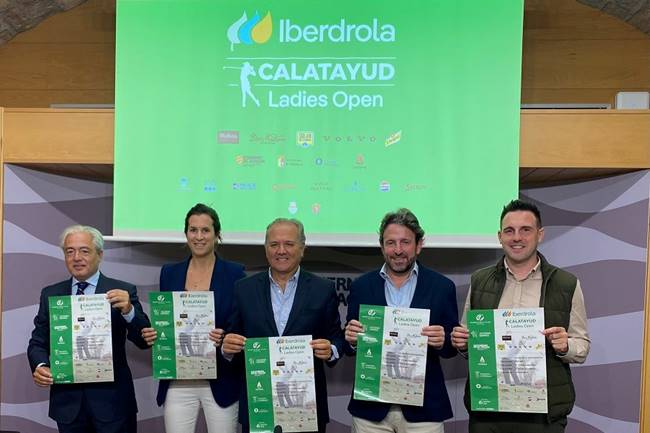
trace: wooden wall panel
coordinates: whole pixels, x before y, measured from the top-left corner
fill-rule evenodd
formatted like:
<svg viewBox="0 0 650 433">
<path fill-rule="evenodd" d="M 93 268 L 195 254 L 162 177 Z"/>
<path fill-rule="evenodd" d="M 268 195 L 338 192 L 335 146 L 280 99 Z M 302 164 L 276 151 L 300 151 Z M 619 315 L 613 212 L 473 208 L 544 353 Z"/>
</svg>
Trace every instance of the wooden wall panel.
<svg viewBox="0 0 650 433">
<path fill-rule="evenodd" d="M 33 44 L 19 44 L 9 49 L 0 47 L 0 76 L 8 77 L 0 83 L 0 88 L 8 90 L 51 90 L 102 89 L 114 87 L 114 47 L 107 44 L 57 44 L 35 43 Z"/>
<path fill-rule="evenodd" d="M 93 110 L 13 109 L 4 109 L 3 153 L 4 163 L 56 163 L 79 164 L 88 163 L 104 164 L 113 162 L 114 121 L 113 110 Z"/>
<path fill-rule="evenodd" d="M 617 18 L 593 8 L 588 7 L 574 0 L 525 0 L 524 33 L 524 38 L 542 40 L 583 40 L 596 39 L 601 40 L 605 39 L 614 40 L 629 39 L 646 40 L 647 36 L 634 27 L 623 22 Z"/>
<path fill-rule="evenodd" d="M 632 26 L 616 18 L 572 0 L 526 0 L 525 5 L 522 71 L 522 103 L 608 103 L 614 105 L 616 93 L 620 91 L 650 91 L 650 37 Z"/>
<path fill-rule="evenodd" d="M 11 107 L 47 107 L 53 103 L 112 104 L 114 100 L 115 0 L 87 0 L 89 1 L 69 11 L 52 16 L 42 22 L 35 28 L 18 35 L 12 40 L 0 47 L 0 106 Z"/>
<path fill-rule="evenodd" d="M 525 55 L 523 61 L 523 87 L 565 89 L 576 89 L 621 88 L 642 87 L 650 89 L 650 38 L 646 40 L 560 40 L 556 41 L 526 40 L 524 44 Z"/>
<path fill-rule="evenodd" d="M 521 117 L 520 167 L 530 168 L 650 168 L 650 110 L 524 110 Z"/>
</svg>

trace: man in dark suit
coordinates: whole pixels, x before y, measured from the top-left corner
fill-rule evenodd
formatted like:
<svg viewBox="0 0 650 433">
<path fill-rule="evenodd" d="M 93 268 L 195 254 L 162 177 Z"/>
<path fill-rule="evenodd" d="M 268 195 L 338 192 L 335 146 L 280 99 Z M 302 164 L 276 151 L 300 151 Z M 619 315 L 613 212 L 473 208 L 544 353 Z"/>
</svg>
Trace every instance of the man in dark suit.
<svg viewBox="0 0 650 433">
<path fill-rule="evenodd" d="M 301 269 L 300 264 L 305 250 L 305 238 L 303 225 L 298 220 L 278 218 L 267 227 L 265 242 L 266 255 L 270 269 L 236 282 L 232 314 L 222 348 L 225 356 L 240 356 L 246 338 L 305 335 L 313 335 L 311 345 L 314 351 L 316 400 L 319 432 L 324 432 L 329 419 L 324 363 L 332 366 L 342 354 L 344 344 L 338 310 L 338 301 L 333 283 Z M 240 421 L 245 431 L 249 430 L 245 388 L 240 403 Z"/>
<path fill-rule="evenodd" d="M 351 399 L 348 408 L 352 416 L 352 433 L 372 433 L 379 432 L 408 433 L 421 432 L 442 433 L 444 420 L 452 417 L 452 411 L 439 359 L 453 357 L 455 352 L 450 343 L 450 333 L 458 321 L 455 288 L 454 283 L 442 275 L 419 264 L 416 259 L 422 249 L 424 232 L 414 214 L 406 208 L 385 215 L 380 226 L 380 245 L 385 261 L 382 268 L 366 273 L 352 283 L 348 300 L 347 326 L 345 331 L 346 353 L 356 355 L 357 335 L 364 330 L 358 320 L 360 304 L 395 307 L 430 309 L 429 325 L 422 328 L 422 335 L 428 337 L 428 347 L 423 406 L 410 406 Z"/>
<path fill-rule="evenodd" d="M 61 236 L 61 246 L 64 252 L 65 262 L 71 278 L 44 288 L 41 293 L 39 310 L 34 320 L 34 327 L 27 352 L 35 384 L 44 387 L 50 387 L 50 397 L 49 416 L 56 421 L 61 433 L 131 433 L 137 430 L 137 408 L 132 376 L 126 360 L 125 342 L 127 338 L 143 349 L 149 348 L 141 336 L 141 329 L 150 326 L 149 320 L 143 311 L 134 285 L 107 277 L 98 271 L 103 254 L 103 236 L 95 228 L 77 225 L 67 228 Z M 104 294 L 111 305 L 111 321 L 114 382 L 54 385 L 50 367 L 50 339 L 48 298 L 52 296 Z"/>
</svg>

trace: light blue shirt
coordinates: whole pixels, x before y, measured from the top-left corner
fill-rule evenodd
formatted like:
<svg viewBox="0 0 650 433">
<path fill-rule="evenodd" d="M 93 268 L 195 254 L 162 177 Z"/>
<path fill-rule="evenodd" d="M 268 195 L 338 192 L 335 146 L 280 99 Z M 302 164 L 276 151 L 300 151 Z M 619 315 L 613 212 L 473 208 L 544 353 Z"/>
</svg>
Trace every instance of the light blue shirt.
<svg viewBox="0 0 650 433">
<path fill-rule="evenodd" d="M 283 335 L 285 330 L 294 301 L 300 273 L 300 266 L 293 276 L 288 280 L 284 292 L 278 283 L 273 278 L 269 267 L 269 274 L 272 308 L 277 329 L 280 335 Z M 336 346 L 331 345 L 332 355 L 328 361 L 338 360 L 339 356 Z"/>
<path fill-rule="evenodd" d="M 419 268 L 416 261 L 409 276 L 405 283 L 399 288 L 395 286 L 386 270 L 386 264 L 383 265 L 380 271 L 380 275 L 385 281 L 384 288 L 386 301 L 389 307 L 399 307 L 406 308 L 410 307 L 414 294 L 417 283 L 417 277 Z"/>
<path fill-rule="evenodd" d="M 269 272 L 271 300 L 274 318 L 279 335 L 283 335 L 294 302 L 300 271 L 300 266 L 295 273 L 287 282 L 284 291 L 281 287 L 273 278 L 269 268 Z"/>
<path fill-rule="evenodd" d="M 84 295 L 95 295 L 97 286 L 100 275 L 100 271 L 99 270 L 84 282 L 88 282 L 88 285 L 84 290 Z M 131 310 L 126 314 L 121 314 L 127 323 L 131 323 L 135 315 L 135 311 L 133 306 L 131 306 Z M 77 283 L 80 281 L 73 277 L 72 276 L 71 295 L 75 296 L 77 292 Z"/>
</svg>

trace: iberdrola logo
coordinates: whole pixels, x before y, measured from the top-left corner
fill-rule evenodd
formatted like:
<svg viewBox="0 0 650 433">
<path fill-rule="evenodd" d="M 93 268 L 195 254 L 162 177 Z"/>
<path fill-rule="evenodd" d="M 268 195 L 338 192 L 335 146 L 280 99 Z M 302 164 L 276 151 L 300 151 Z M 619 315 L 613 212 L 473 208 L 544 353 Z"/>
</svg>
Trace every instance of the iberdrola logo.
<svg viewBox="0 0 650 433">
<path fill-rule="evenodd" d="M 245 11 L 244 11 L 241 17 L 230 26 L 227 31 L 227 37 L 231 44 L 230 47 L 231 51 L 234 51 L 234 45 L 241 43 L 248 45 L 255 43 L 260 44 L 266 43 L 272 35 L 273 28 L 270 10 L 261 20 L 259 13 L 255 12 L 254 16 L 249 20 Z"/>
</svg>

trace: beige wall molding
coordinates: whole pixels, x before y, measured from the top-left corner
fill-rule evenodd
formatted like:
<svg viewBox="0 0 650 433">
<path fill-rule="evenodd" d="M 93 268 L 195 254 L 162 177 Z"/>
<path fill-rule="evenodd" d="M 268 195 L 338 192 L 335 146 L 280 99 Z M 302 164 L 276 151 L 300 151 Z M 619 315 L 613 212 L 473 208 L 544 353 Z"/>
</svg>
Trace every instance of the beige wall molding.
<svg viewBox="0 0 650 433">
<path fill-rule="evenodd" d="M 520 168 L 555 168 L 560 167 L 583 168 L 650 168 L 650 110 L 521 110 Z"/>
<path fill-rule="evenodd" d="M 4 112 L 3 157 L 5 163 L 56 163 L 79 164 L 105 164 L 113 162 L 114 121 L 113 110 L 94 109 L 90 110 L 68 109 L 29 109 L 7 108 Z"/>
<path fill-rule="evenodd" d="M 520 168 L 606 168 L 635 169 L 650 168 L 650 110 L 521 110 Z M 113 164 L 114 109 L 31 109 L 5 108 L 3 119 L 4 127 L 2 152 L 5 163 L 80 164 Z"/>
</svg>

